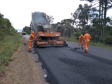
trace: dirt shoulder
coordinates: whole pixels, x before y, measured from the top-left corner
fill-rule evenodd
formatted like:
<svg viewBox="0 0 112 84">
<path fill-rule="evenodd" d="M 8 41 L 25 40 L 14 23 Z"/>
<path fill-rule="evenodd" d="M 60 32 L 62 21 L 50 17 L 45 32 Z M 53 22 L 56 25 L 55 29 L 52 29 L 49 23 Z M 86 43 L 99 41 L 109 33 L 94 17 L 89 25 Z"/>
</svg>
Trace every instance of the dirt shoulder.
<svg viewBox="0 0 112 84">
<path fill-rule="evenodd" d="M 9 64 L 6 68 L 6 73 L 1 77 L 0 78 L 0 84 L 47 84 L 44 79 L 42 75 L 42 72 L 38 65 L 36 64 L 35 59 L 33 55 L 33 54 L 28 52 L 28 45 L 24 45 L 23 43 L 26 43 L 26 40 L 23 36 L 23 41 L 15 53 L 13 54 L 12 59 L 14 59 L 13 61 L 9 63 Z"/>
</svg>

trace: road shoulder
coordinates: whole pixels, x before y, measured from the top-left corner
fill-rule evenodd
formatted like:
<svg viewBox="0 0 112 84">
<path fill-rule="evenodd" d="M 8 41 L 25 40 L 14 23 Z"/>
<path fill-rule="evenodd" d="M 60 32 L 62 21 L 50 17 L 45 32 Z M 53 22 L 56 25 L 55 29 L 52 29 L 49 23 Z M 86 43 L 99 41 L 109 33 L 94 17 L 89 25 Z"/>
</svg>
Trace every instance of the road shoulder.
<svg viewBox="0 0 112 84">
<path fill-rule="evenodd" d="M 44 79 L 42 75 L 41 69 L 39 67 L 36 63 L 35 59 L 33 55 L 33 54 L 28 52 L 28 43 L 27 45 L 23 44 L 26 43 L 26 40 L 23 36 L 23 41 L 17 50 L 12 56 L 13 61 L 11 61 L 7 67 L 4 69 L 6 70 L 5 74 L 1 77 L 0 78 L 0 84 L 47 84 Z"/>
</svg>

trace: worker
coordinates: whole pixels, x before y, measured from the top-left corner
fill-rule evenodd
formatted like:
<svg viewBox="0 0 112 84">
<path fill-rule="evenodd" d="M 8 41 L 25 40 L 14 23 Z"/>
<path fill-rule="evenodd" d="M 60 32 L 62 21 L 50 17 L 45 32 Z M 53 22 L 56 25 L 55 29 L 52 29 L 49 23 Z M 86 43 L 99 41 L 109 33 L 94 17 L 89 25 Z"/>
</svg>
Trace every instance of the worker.
<svg viewBox="0 0 112 84">
<path fill-rule="evenodd" d="M 49 33 L 49 30 L 47 30 L 47 33 Z"/>
<path fill-rule="evenodd" d="M 80 44 L 82 49 L 83 49 L 83 48 L 84 36 L 81 34 L 79 38 L 79 47 L 78 47 L 80 50 Z"/>
<path fill-rule="evenodd" d="M 91 38 L 90 34 L 86 33 L 88 32 L 86 31 L 84 36 L 85 44 L 85 52 L 88 53 L 88 45 Z"/>
<path fill-rule="evenodd" d="M 28 39 L 29 45 L 29 52 L 31 52 L 32 42 L 34 38 L 34 33 L 33 31 L 29 37 L 29 41 Z"/>
</svg>

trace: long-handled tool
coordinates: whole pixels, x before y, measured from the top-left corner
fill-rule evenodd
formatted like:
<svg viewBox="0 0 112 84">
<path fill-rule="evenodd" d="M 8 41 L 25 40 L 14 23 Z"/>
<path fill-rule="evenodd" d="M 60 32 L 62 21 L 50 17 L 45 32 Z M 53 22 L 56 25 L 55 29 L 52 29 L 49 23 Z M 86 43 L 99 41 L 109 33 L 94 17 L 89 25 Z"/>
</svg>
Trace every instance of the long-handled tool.
<svg viewBox="0 0 112 84">
<path fill-rule="evenodd" d="M 81 48 L 75 47 L 76 50 L 79 49 Z"/>
<path fill-rule="evenodd" d="M 76 50 L 81 48 L 78 47 L 80 46 L 74 48 L 76 49 Z M 82 41 L 82 43 L 80 45 L 84 43 Z"/>
</svg>

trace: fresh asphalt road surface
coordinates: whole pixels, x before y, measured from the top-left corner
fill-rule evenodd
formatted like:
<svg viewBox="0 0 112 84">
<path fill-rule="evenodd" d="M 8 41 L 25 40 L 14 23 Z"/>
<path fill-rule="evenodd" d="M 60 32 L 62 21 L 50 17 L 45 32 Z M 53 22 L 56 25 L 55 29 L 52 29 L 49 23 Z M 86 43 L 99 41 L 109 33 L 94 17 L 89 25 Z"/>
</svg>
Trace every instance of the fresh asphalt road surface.
<svg viewBox="0 0 112 84">
<path fill-rule="evenodd" d="M 36 48 L 36 50 L 44 65 L 48 72 L 48 77 L 50 74 L 52 82 L 52 84 L 112 84 L 112 50 L 105 49 L 89 46 L 89 52 L 87 53 L 84 52 L 84 49 L 79 49 L 75 50 L 74 48 L 78 46 L 78 44 L 77 43 L 67 42 L 67 43 L 69 47 L 59 47 L 41 48 Z"/>
</svg>

